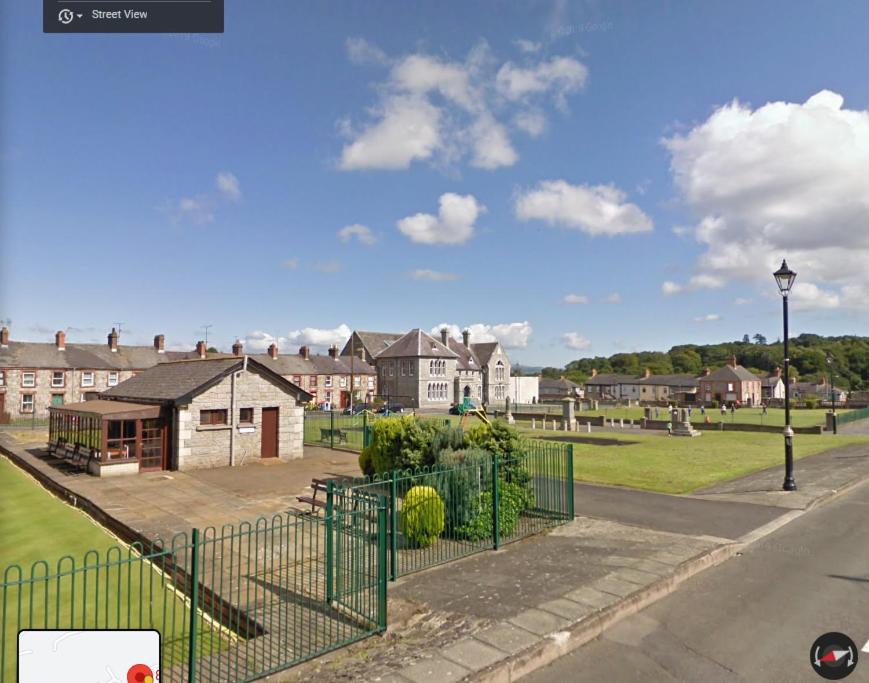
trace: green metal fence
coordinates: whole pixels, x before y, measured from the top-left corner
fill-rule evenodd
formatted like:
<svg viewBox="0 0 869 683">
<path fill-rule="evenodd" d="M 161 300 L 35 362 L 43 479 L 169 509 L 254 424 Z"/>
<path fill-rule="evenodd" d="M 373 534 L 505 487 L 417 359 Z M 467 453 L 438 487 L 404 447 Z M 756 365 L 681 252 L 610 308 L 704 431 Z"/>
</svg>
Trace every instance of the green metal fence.
<svg viewBox="0 0 869 683">
<path fill-rule="evenodd" d="M 37 561 L 28 570 L 13 564 L 4 571 L 0 588 L 0 680 L 15 680 L 17 631 L 30 628 L 77 629 L 151 628 L 160 630 L 163 648 L 160 681 L 247 681 L 283 669 L 381 631 L 386 627 L 387 538 L 385 500 L 362 490 L 335 496 L 325 516 L 289 513 L 249 523 L 178 534 L 165 544 L 158 540 L 149 547 L 111 548 L 105 553 L 89 552 L 80 560 L 65 555 L 53 566 Z"/>
<path fill-rule="evenodd" d="M 837 413 L 838 424 L 841 425 L 860 420 L 869 418 L 869 407 L 865 408 L 857 409 Z"/>
<path fill-rule="evenodd" d="M 347 415 L 335 412 L 317 411 L 309 411 L 305 413 L 304 428 L 304 444 L 343 449 L 360 452 L 366 444 L 367 424 L 375 418 L 367 413 L 362 413 L 358 415 Z"/>
<path fill-rule="evenodd" d="M 390 578 L 392 579 L 488 549 L 492 549 L 570 520 L 574 515 L 572 445 L 531 440 L 523 452 L 501 457 L 489 456 L 455 465 L 395 471 L 336 483 L 344 491 L 364 490 L 387 498 L 387 544 Z M 405 518 L 405 500 L 413 487 L 431 487 L 443 504 L 443 526 L 433 543 L 419 544 L 407 533 Z M 438 516 L 440 505 L 432 501 L 432 509 L 422 513 Z"/>
</svg>

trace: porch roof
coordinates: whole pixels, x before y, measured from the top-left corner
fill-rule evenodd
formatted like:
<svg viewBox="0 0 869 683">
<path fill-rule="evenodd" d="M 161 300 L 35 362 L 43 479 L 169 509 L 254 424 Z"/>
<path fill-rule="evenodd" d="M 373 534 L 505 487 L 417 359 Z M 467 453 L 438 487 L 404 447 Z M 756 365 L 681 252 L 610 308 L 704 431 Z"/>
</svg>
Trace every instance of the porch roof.
<svg viewBox="0 0 869 683">
<path fill-rule="evenodd" d="M 65 404 L 61 406 L 50 406 L 49 410 L 54 413 L 97 416 L 103 419 L 148 419 L 160 417 L 161 406 L 118 401 L 96 399 L 77 403 Z"/>
</svg>

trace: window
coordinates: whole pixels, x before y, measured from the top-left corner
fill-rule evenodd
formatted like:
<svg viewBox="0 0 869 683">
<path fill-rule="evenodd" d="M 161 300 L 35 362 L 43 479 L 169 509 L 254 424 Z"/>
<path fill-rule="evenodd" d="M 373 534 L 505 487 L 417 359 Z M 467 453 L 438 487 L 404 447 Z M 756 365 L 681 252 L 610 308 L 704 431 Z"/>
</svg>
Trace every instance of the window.
<svg viewBox="0 0 869 683">
<path fill-rule="evenodd" d="M 36 372 L 23 372 L 21 375 L 21 387 L 36 387 Z"/>
<path fill-rule="evenodd" d="M 332 381 L 333 379 L 331 375 L 327 375 L 325 376 L 324 385 L 326 387 L 332 387 L 333 382 Z"/>
<path fill-rule="evenodd" d="M 210 410 L 200 410 L 200 425 L 227 425 L 227 409 L 212 409 Z"/>
<path fill-rule="evenodd" d="M 370 389 L 374 389 L 375 387 L 375 380 L 374 376 L 369 376 L 368 381 L 368 388 Z"/>
<path fill-rule="evenodd" d="M 730 392 L 734 391 L 734 384 L 732 383 L 728 383 L 727 386 L 727 391 Z"/>
<path fill-rule="evenodd" d="M 296 385 L 300 387 L 301 387 L 301 376 L 297 375 L 293 375 L 292 382 Z"/>
<path fill-rule="evenodd" d="M 391 361 L 387 361 L 387 363 L 388 373 L 390 377 L 394 376 L 394 369 L 393 362 Z"/>
<path fill-rule="evenodd" d="M 344 389 L 347 385 L 347 380 L 346 376 L 340 376 L 339 381 L 339 386 Z"/>
<path fill-rule="evenodd" d="M 254 415 L 254 408 L 239 408 L 239 423 L 253 423 Z"/>
<path fill-rule="evenodd" d="M 65 373 L 62 371 L 52 371 L 51 386 L 54 388 L 60 388 L 64 387 L 65 381 Z"/>
<path fill-rule="evenodd" d="M 332 398 L 332 392 L 330 391 L 326 391 L 325 394 L 325 398 L 326 402 L 330 402 L 331 404 Z"/>
<path fill-rule="evenodd" d="M 408 362 L 409 366 L 409 376 L 414 376 L 415 371 L 414 370 L 415 362 L 417 361 L 410 361 Z"/>
<path fill-rule="evenodd" d="M 317 388 L 318 384 L 318 378 L 316 375 L 313 375 L 309 376 L 309 387 Z"/>
<path fill-rule="evenodd" d="M 406 376 L 407 374 L 407 361 L 402 360 L 401 362 L 400 360 L 400 372 L 401 376 Z"/>
<path fill-rule="evenodd" d="M 359 388 L 361 385 L 361 377 L 359 376 L 354 376 L 354 388 Z"/>
<path fill-rule="evenodd" d="M 51 399 L 51 406 L 62 406 L 64 402 L 64 394 L 52 394 Z"/>
<path fill-rule="evenodd" d="M 506 377 L 505 369 L 504 365 L 502 361 L 498 361 L 496 365 L 495 372 L 495 380 L 500 382 L 505 381 Z"/>
<path fill-rule="evenodd" d="M 119 373 L 116 371 L 109 371 L 107 382 L 108 386 L 117 386 L 119 379 Z"/>
<path fill-rule="evenodd" d="M 32 413 L 34 410 L 34 394 L 21 394 L 21 413 Z"/>
<path fill-rule="evenodd" d="M 83 371 L 81 375 L 81 387 L 94 387 L 94 371 Z"/>
<path fill-rule="evenodd" d="M 5 371 L 0 371 L 0 386 L 5 386 Z"/>
</svg>

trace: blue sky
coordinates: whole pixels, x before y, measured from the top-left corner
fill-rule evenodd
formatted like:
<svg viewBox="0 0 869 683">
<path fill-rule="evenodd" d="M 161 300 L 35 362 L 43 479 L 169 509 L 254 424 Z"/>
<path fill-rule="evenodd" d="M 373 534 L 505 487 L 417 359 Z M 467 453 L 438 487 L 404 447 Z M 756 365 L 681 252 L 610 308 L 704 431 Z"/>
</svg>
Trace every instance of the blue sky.
<svg viewBox="0 0 869 683">
<path fill-rule="evenodd" d="M 288 352 L 303 342 L 327 344 L 351 328 L 385 331 L 471 325 L 477 340 L 496 333 L 525 364 L 561 364 L 575 357 L 741 338 L 744 333 L 779 336 L 780 309 L 770 272 L 784 255 L 799 274 L 791 329 L 826 334 L 869 333 L 865 303 L 869 298 L 869 83 L 865 77 L 869 4 L 855 2 L 553 3 L 227 3 L 224 35 L 42 35 L 40 5 L 3 0 L 0 114 L 0 318 L 12 319 L 12 338 L 49 339 L 53 330 L 70 328 L 70 341 L 103 340 L 112 323 L 123 320 L 127 342 L 147 342 L 159 331 L 173 347 L 190 348 L 210 322 L 210 340 L 225 348 L 238 336 L 253 350 L 276 338 Z"/>
</svg>

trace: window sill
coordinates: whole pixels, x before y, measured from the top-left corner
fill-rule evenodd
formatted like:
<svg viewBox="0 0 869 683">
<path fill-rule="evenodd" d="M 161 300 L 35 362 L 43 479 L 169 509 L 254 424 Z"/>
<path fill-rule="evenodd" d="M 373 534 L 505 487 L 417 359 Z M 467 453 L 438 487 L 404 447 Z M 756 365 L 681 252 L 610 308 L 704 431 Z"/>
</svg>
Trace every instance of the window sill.
<svg viewBox="0 0 869 683">
<path fill-rule="evenodd" d="M 231 425 L 200 425 L 196 427 L 196 431 L 216 431 L 227 430 L 231 429 Z"/>
</svg>

